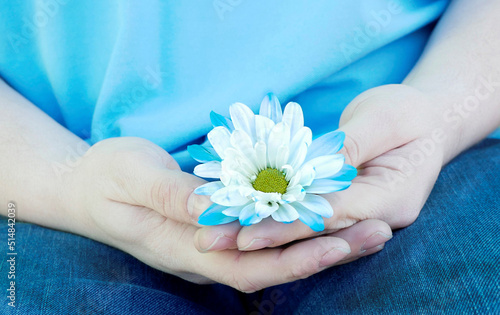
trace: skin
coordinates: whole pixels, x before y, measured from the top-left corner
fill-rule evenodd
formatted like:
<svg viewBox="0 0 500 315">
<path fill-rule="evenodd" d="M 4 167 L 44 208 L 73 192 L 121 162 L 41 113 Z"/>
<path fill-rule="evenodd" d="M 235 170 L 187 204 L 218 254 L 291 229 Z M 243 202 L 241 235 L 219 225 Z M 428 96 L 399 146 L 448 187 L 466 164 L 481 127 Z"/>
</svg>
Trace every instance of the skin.
<svg viewBox="0 0 500 315">
<path fill-rule="evenodd" d="M 211 202 L 205 197 L 193 195 L 192 191 L 205 181 L 181 171 L 169 154 L 149 141 L 137 138 L 117 138 L 104 140 L 89 148 L 85 142 L 61 126 L 4 83 L 0 82 L 0 175 L 3 184 L 0 188 L 0 204 L 13 200 L 17 203 L 17 219 L 85 236 L 127 252 L 153 267 L 197 283 L 221 282 L 244 292 L 251 292 L 267 287 L 307 277 L 329 267 L 348 262 L 379 251 L 392 235 L 391 228 L 401 228 L 409 225 L 416 219 L 432 188 L 442 166 L 461 152 L 482 139 L 500 125 L 500 84 L 489 88 L 480 79 L 491 77 L 493 82 L 500 82 L 499 38 L 500 30 L 494 23 L 500 11 L 500 4 L 493 1 L 454 1 L 437 27 L 421 60 L 401 85 L 382 86 L 365 92 L 352 101 L 342 115 L 340 127 L 347 135 L 343 151 L 349 163 L 360 168 L 360 173 L 348 190 L 326 196 L 335 212 L 333 217 L 325 221 L 327 229 L 321 234 L 314 233 L 299 221 L 286 225 L 267 220 L 257 225 L 242 228 L 236 223 L 213 227 L 200 227 L 195 221 Z M 430 139 L 435 145 L 420 159 L 415 161 L 424 139 Z M 477 107 L 463 105 L 465 100 L 475 96 L 479 88 L 481 96 Z M 433 136 L 440 133 L 439 142 Z M 5 216 L 7 207 L 1 207 Z"/>
</svg>

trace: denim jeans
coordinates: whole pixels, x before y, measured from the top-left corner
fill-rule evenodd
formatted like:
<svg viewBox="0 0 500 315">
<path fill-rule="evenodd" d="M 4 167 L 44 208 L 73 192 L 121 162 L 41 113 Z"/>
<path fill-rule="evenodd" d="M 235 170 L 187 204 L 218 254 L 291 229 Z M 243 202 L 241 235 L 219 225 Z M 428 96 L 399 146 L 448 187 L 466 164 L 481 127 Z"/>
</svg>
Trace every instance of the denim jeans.
<svg viewBox="0 0 500 315">
<path fill-rule="evenodd" d="M 251 294 L 243 294 L 223 285 L 195 285 L 149 267 L 124 252 L 86 238 L 25 223 L 16 223 L 17 252 L 16 261 L 16 308 L 8 307 L 9 282 L 7 278 L 9 267 L 6 244 L 3 248 L 4 256 L 0 263 L 0 274 L 3 295 L 0 313 L 37 314 L 198 314 L 210 313 L 221 314 L 342 314 L 425 313 L 450 312 L 483 314 L 500 312 L 500 249 L 498 243 L 500 239 L 500 140 L 489 139 L 456 158 L 444 168 L 429 198 L 416 222 L 408 227 L 394 232 L 394 237 L 381 252 L 348 264 L 331 268 L 306 279 L 270 288 Z M 1 241 L 7 244 L 7 221 L 1 218 Z"/>
</svg>

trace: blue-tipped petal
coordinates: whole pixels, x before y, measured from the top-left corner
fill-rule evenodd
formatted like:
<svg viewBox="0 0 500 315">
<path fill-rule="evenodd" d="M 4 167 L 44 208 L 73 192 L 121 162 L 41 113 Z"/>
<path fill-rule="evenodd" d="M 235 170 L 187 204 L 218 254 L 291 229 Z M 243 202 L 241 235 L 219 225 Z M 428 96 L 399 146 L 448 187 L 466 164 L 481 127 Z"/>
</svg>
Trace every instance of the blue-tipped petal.
<svg viewBox="0 0 500 315">
<path fill-rule="evenodd" d="M 310 227 L 313 231 L 318 232 L 320 232 L 324 230 L 324 223 L 323 219 L 320 215 L 310 211 L 299 203 L 295 201 L 292 205 L 296 210 L 299 214 L 299 220 Z"/>
<path fill-rule="evenodd" d="M 333 216 L 333 210 L 329 202 L 324 198 L 320 196 L 312 194 L 307 194 L 302 201 L 295 202 L 293 205 L 300 203 L 300 205 L 319 215 L 323 217 L 329 218 L 329 217 Z"/>
<path fill-rule="evenodd" d="M 213 147 L 209 146 L 195 145 L 189 145 L 187 148 L 188 152 L 191 156 L 192 158 L 201 163 L 205 163 L 211 161 L 221 161 L 221 159 L 217 154 L 213 148 Z"/>
<path fill-rule="evenodd" d="M 241 225 L 243 226 L 247 226 L 258 223 L 263 219 L 259 217 L 255 211 L 255 203 L 250 203 L 242 209 L 240 215 L 239 220 Z"/>
<path fill-rule="evenodd" d="M 205 184 L 198 187 L 194 190 L 194 193 L 198 195 L 211 195 L 220 189 L 225 187 L 222 183 L 221 181 L 213 181 L 215 182 L 210 182 Z"/>
<path fill-rule="evenodd" d="M 348 188 L 351 184 L 351 181 L 340 181 L 328 179 L 318 179 L 313 181 L 311 185 L 305 188 L 306 192 L 312 194 L 325 194 L 343 190 Z"/>
<path fill-rule="evenodd" d="M 342 131 L 332 131 L 312 141 L 312 142 L 308 149 L 308 154 L 305 160 L 308 161 L 314 158 L 321 156 L 328 155 L 332 155 L 338 152 L 343 147 L 343 143 L 345 139 L 345 133 Z"/>
<path fill-rule="evenodd" d="M 212 124 L 214 128 L 218 126 L 222 126 L 225 127 L 231 131 L 234 130 L 234 127 L 232 122 L 231 119 L 216 113 L 213 111 L 211 111 L 210 114 L 210 119 Z"/>
<path fill-rule="evenodd" d="M 232 222 L 238 219 L 237 218 L 224 215 L 222 211 L 229 207 L 227 207 L 216 204 L 213 204 L 205 210 L 200 216 L 198 220 L 199 224 L 208 226 L 224 224 Z"/>
<path fill-rule="evenodd" d="M 282 120 L 282 111 L 280 103 L 277 97 L 272 93 L 268 93 L 264 98 L 261 104 L 259 112 L 259 115 L 267 117 L 276 123 L 281 122 Z"/>
<path fill-rule="evenodd" d="M 323 178 L 330 178 L 338 173 L 342 168 L 344 164 L 345 158 L 342 154 L 337 154 L 333 155 L 320 156 L 315 158 L 307 162 L 306 164 L 312 166 L 316 172 L 315 177 L 316 179 Z"/>
<path fill-rule="evenodd" d="M 281 204 L 277 210 L 271 214 L 272 218 L 276 221 L 284 223 L 291 223 L 295 221 L 295 220 L 299 218 L 299 215 L 295 208 L 289 204 Z"/>
<path fill-rule="evenodd" d="M 331 179 L 339 181 L 352 181 L 357 175 L 357 169 L 353 166 L 346 164 L 345 163 L 341 170 L 331 177 L 329 178 Z"/>
</svg>

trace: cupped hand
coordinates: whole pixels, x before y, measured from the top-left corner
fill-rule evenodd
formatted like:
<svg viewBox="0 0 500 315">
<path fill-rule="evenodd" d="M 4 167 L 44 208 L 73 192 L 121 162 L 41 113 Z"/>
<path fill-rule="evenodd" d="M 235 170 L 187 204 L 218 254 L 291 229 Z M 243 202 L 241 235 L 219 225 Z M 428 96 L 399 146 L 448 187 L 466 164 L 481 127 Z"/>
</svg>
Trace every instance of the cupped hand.
<svg viewBox="0 0 500 315">
<path fill-rule="evenodd" d="M 236 238 L 217 234 L 211 241 L 230 249 L 213 252 L 200 252 L 195 246 L 194 237 L 198 229 L 197 218 L 210 204 L 208 197 L 193 195 L 193 190 L 205 182 L 195 176 L 182 172 L 172 157 L 159 147 L 146 140 L 137 138 L 115 138 L 102 141 L 92 146 L 66 180 L 65 190 L 62 195 L 67 196 L 65 207 L 72 210 L 73 218 L 79 222 L 74 232 L 113 246 L 127 252 L 153 267 L 196 283 L 221 282 L 242 291 L 249 292 L 306 277 L 332 265 L 343 259 L 348 259 L 352 248 L 359 249 L 364 240 L 336 235 L 326 235 L 284 247 L 243 252 L 237 249 Z M 360 225 L 358 235 L 369 232 L 371 225 L 369 221 L 364 227 Z M 224 230 L 240 229 L 233 224 L 219 227 Z"/>
<path fill-rule="evenodd" d="M 442 117 L 433 102 L 419 91 L 405 85 L 388 85 L 375 88 L 361 94 L 350 103 L 343 113 L 339 129 L 345 132 L 346 138 L 341 152 L 346 156 L 346 163 L 358 167 L 358 175 L 347 190 L 323 195 L 332 205 L 335 215 L 325 220 L 325 231 L 318 234 L 298 220 L 290 224 L 279 223 L 269 218 L 256 225 L 232 228 L 217 226 L 204 227 L 196 233 L 196 243 L 199 250 L 216 235 L 223 233 L 227 237 L 236 239 L 238 247 L 242 250 L 255 250 L 267 247 L 276 247 L 296 240 L 308 238 L 323 234 L 350 239 L 365 240 L 363 245 L 354 249 L 343 262 L 352 260 L 380 250 L 385 242 L 391 238 L 391 230 L 408 226 L 417 218 L 435 182 L 443 164 L 443 155 L 446 148 L 446 132 L 443 126 Z M 224 244 L 211 248 L 217 250 L 225 249 Z M 357 228 L 359 225 L 370 229 Z"/>
</svg>

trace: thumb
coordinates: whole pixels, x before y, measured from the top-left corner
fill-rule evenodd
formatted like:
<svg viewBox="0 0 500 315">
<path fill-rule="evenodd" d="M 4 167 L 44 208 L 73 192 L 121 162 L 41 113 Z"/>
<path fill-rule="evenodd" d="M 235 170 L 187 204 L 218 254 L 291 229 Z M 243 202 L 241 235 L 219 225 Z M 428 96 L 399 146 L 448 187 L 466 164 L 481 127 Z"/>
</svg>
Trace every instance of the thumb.
<svg viewBox="0 0 500 315">
<path fill-rule="evenodd" d="M 180 222 L 198 226 L 197 221 L 198 217 L 211 203 L 207 196 L 201 196 L 194 193 L 195 189 L 206 182 L 201 179 L 177 169 L 170 169 L 156 165 L 149 165 L 141 163 L 137 163 L 134 168 L 128 168 L 126 173 L 122 172 L 115 176 L 115 183 L 121 188 L 121 192 L 117 201 L 139 206 L 143 206 L 153 210 L 165 217 Z"/>
<path fill-rule="evenodd" d="M 357 167 L 370 160 L 390 150 L 401 146 L 418 138 L 426 124 L 420 121 L 418 116 L 414 115 L 415 109 L 421 102 L 428 102 L 418 90 L 402 85 L 387 85 L 368 90 L 357 97 L 347 106 L 341 116 L 339 129 L 345 133 L 344 147 L 341 152 L 345 155 L 347 163 Z"/>
</svg>

